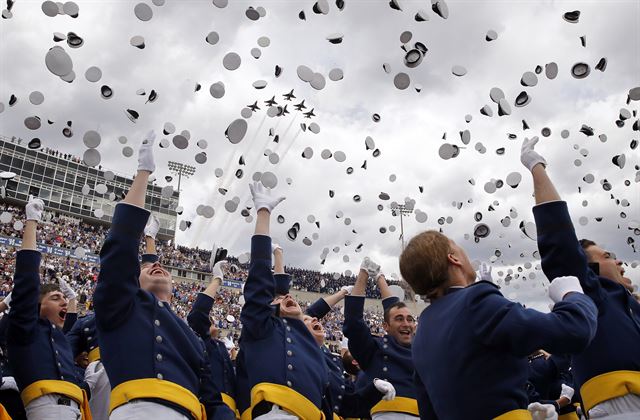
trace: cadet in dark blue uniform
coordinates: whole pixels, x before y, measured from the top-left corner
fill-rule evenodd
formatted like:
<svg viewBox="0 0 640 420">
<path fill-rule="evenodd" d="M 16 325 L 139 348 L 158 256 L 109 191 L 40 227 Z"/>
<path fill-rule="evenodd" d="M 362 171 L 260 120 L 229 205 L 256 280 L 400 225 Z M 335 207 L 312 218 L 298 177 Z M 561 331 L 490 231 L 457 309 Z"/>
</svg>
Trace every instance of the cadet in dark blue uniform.
<svg viewBox="0 0 640 420">
<path fill-rule="evenodd" d="M 149 176 L 154 169 L 152 147 L 155 136 L 151 131 L 140 148 L 138 172 L 124 201 L 116 206 L 110 230 L 101 250 L 101 268 L 94 296 L 94 303 L 101 358 L 113 388 L 110 399 L 112 419 L 176 419 L 235 418 L 234 414 L 223 403 L 212 382 L 209 361 L 202 342 L 186 323 L 173 312 L 169 306 L 172 290 L 172 276 L 158 263 L 147 265 L 141 272 L 138 260 L 139 242 L 150 213 L 143 208 Z"/>
<path fill-rule="evenodd" d="M 211 365 L 212 376 L 217 389 L 221 392 L 222 398 L 226 405 L 237 415 L 237 409 L 235 401 L 235 392 L 236 384 L 234 368 L 225 345 L 221 340 L 217 339 L 217 331 L 210 318 L 210 313 L 214 303 L 215 296 L 220 285 L 223 280 L 223 274 L 222 267 L 227 261 L 220 261 L 214 265 L 212 272 L 213 279 L 206 289 L 198 295 L 187 318 L 189 325 L 202 339 L 205 343 L 209 357 Z"/>
<path fill-rule="evenodd" d="M 396 398 L 390 401 L 382 401 L 371 408 L 372 419 L 411 419 L 419 416 L 415 387 L 413 381 L 414 369 L 411 354 L 412 342 L 415 329 L 415 321 L 412 314 L 403 302 L 388 301 L 389 305 L 385 308 L 385 320 L 383 324 L 386 334 L 382 337 L 373 336 L 363 318 L 366 284 L 370 276 L 377 279 L 380 266 L 365 258 L 360 269 L 351 295 L 345 298 L 345 317 L 343 332 L 349 340 L 349 350 L 367 376 L 368 382 L 378 378 L 389 382 L 395 387 Z M 384 293 L 383 298 L 389 297 L 390 293 Z"/>
<path fill-rule="evenodd" d="M 542 268 L 547 277 L 570 275 L 578 277 L 586 295 L 592 299 L 598 308 L 598 328 L 591 345 L 572 358 L 572 371 L 576 387 L 580 394 L 585 412 L 593 410 L 592 417 L 597 415 L 622 416 L 609 418 L 640 418 L 640 338 L 640 304 L 627 289 L 620 262 L 590 241 L 584 243 L 585 251 L 578 241 L 566 204 L 559 196 L 546 172 L 546 162 L 534 149 L 538 137 L 524 142 L 522 149 L 522 162 L 532 172 L 536 205 L 533 210 L 538 232 L 538 246 L 542 260 Z M 594 263 L 593 268 L 599 271 L 599 275 L 589 268 L 589 263 Z"/>
<path fill-rule="evenodd" d="M 76 375 L 73 358 L 70 347 L 63 332 L 67 310 L 67 300 L 58 287 L 52 284 L 41 286 L 39 272 L 41 254 L 36 247 L 36 229 L 44 208 L 44 203 L 39 199 L 30 198 L 26 208 L 27 220 L 24 228 L 22 248 L 17 254 L 12 298 L 7 335 L 8 356 L 26 411 L 28 418 L 41 420 L 56 419 L 76 420 L 81 413 L 83 419 L 91 419 L 85 391 L 80 388 L 82 382 Z"/>
<path fill-rule="evenodd" d="M 529 356 L 529 376 L 527 386 L 527 392 L 529 396 L 529 410 L 533 411 L 532 403 L 538 403 L 546 406 L 550 406 L 551 410 L 547 407 L 538 407 L 539 410 L 546 410 L 559 415 L 565 415 L 564 419 L 568 419 L 571 413 L 575 414 L 575 408 L 571 403 L 574 395 L 573 382 L 572 376 L 570 370 L 570 357 L 566 355 L 550 355 L 543 351 L 541 351 Z"/>
<path fill-rule="evenodd" d="M 437 231 L 427 231 L 413 237 L 400 257 L 400 269 L 403 277 L 418 295 L 427 295 L 432 303 L 420 315 L 416 337 L 412 348 L 421 419 L 530 419 L 526 386 L 529 373 L 527 356 L 537 349 L 543 348 L 555 353 L 577 353 L 586 347 L 595 333 L 597 311 L 592 301 L 583 294 L 576 278 L 558 278 L 550 285 L 550 295 L 556 304 L 549 315 L 522 306 L 503 297 L 495 285 L 486 281 L 475 282 L 476 274 L 464 250 L 453 241 Z"/>
<path fill-rule="evenodd" d="M 275 315 L 271 304 L 274 300 L 274 279 L 271 270 L 271 239 L 269 235 L 270 213 L 285 197 L 272 197 L 269 190 L 257 183 L 250 185 L 255 208 L 257 213 L 255 234 L 252 239 L 250 268 L 244 291 L 245 303 L 240 314 L 243 327 L 241 344 L 243 353 L 247 384 L 250 391 L 250 407 L 241 414 L 243 419 L 259 418 L 264 419 L 324 419 L 321 407 L 323 396 L 328 385 L 328 375 L 321 351 L 302 319 L 302 312 L 299 305 L 288 295 L 279 300 L 279 317 Z"/>
<path fill-rule="evenodd" d="M 0 390 L 0 405 L 7 411 L 4 415 L 9 417 L 2 417 L 2 413 L 0 408 L 0 419 L 3 420 L 12 418 L 15 420 L 21 420 L 26 419 L 26 414 L 14 376 L 7 357 L 7 347 L 6 338 L 8 326 L 8 313 L 10 308 L 11 296 L 10 292 L 0 304 L 0 312 L 4 313 L 0 321 L 0 374 L 2 378 L 2 386 Z"/>
</svg>

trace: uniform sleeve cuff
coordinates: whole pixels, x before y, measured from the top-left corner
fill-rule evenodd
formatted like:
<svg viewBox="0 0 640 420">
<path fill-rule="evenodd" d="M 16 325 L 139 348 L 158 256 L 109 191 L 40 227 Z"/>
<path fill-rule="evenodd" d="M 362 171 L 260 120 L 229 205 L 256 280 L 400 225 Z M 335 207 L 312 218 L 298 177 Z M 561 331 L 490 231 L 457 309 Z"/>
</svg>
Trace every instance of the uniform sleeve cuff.
<svg viewBox="0 0 640 420">
<path fill-rule="evenodd" d="M 271 261 L 271 237 L 264 235 L 253 235 L 251 243 L 251 259 L 258 259 L 267 260 Z"/>
</svg>

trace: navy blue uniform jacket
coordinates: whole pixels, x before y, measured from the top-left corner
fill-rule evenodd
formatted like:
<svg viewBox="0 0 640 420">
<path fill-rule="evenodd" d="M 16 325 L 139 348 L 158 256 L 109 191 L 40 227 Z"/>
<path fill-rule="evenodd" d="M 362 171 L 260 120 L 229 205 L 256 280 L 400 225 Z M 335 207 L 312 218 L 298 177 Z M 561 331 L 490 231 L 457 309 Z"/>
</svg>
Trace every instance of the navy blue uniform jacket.
<svg viewBox="0 0 640 420">
<path fill-rule="evenodd" d="M 546 314 L 522 306 L 505 298 L 494 284 L 483 280 L 465 288 L 450 288 L 448 294 L 434 301 L 420 315 L 417 332 L 413 342 L 413 360 L 415 364 L 419 411 L 422 419 L 490 419 L 510 411 L 527 408 L 528 402 L 526 387 L 529 371 L 527 355 L 541 348 L 554 353 L 577 353 L 587 346 L 595 333 L 597 312 L 592 300 L 580 293 L 569 293 L 563 301 L 556 304 L 552 313 Z M 464 396 L 464 405 L 460 401 L 460 396 Z"/>
<path fill-rule="evenodd" d="M 594 339 L 586 349 L 572 358 L 572 370 L 577 392 L 588 379 L 609 372 L 623 370 L 640 371 L 640 304 L 621 284 L 595 274 L 588 266 L 586 255 L 579 244 L 565 201 L 555 201 L 538 205 L 533 208 L 538 234 L 538 246 L 542 260 L 541 265 L 546 276 L 550 279 L 560 276 L 575 276 L 579 279 L 585 294 L 590 297 L 598 308 L 598 327 Z"/>
<path fill-rule="evenodd" d="M 213 383 L 208 359 L 202 342 L 183 320 L 172 311 L 168 303 L 160 301 L 152 294 L 139 287 L 140 264 L 138 258 L 138 245 L 149 215 L 147 210 L 120 202 L 116 207 L 111 227 L 100 253 L 101 267 L 94 296 L 94 306 L 102 361 L 107 371 L 112 388 L 128 381 L 147 378 L 157 378 L 172 382 L 188 390 L 200 399 L 210 418 L 224 418 L 228 411 L 228 418 L 233 418 L 231 411 L 223 404 L 219 393 Z"/>
<path fill-rule="evenodd" d="M 203 293 L 199 293 L 187 318 L 188 322 L 191 327 L 202 339 L 205 343 L 210 361 L 213 380 L 218 390 L 232 397 L 235 397 L 236 382 L 234 368 L 228 352 L 223 342 L 219 340 L 211 338 L 209 334 L 211 323 L 209 315 L 213 305 L 213 299 L 209 296 Z"/>
<path fill-rule="evenodd" d="M 367 376 L 368 383 L 377 378 L 386 380 L 392 383 L 396 391 L 396 396 L 401 397 L 416 399 L 416 393 L 413 378 L 414 371 L 411 347 L 402 346 L 391 336 L 377 337 L 373 336 L 363 318 L 363 313 L 365 300 L 365 296 L 345 296 L 345 320 L 343 326 L 343 332 L 349 340 L 348 346 L 351 353 Z"/>
<path fill-rule="evenodd" d="M 322 352 L 302 320 L 275 317 L 271 305 L 275 292 L 274 279 L 271 270 L 271 237 L 254 234 L 251 245 L 251 259 L 248 276 L 244 287 L 245 304 L 242 309 L 241 320 L 243 327 L 241 343 L 243 354 L 244 369 L 247 376 L 246 391 L 250 391 L 258 383 L 270 383 L 289 387 L 305 397 L 320 410 L 324 393 L 328 385 L 328 375 Z"/>
<path fill-rule="evenodd" d="M 68 342 L 62 330 L 53 325 L 50 321 L 39 316 L 39 299 L 40 281 L 39 270 L 41 257 L 40 252 L 32 250 L 21 250 L 17 252 L 11 308 L 8 315 L 9 319 L 7 335 L 8 358 L 17 384 L 21 391 L 34 382 L 41 380 L 61 380 L 70 382 L 82 387 L 82 381 L 77 377 L 72 353 Z"/>
</svg>

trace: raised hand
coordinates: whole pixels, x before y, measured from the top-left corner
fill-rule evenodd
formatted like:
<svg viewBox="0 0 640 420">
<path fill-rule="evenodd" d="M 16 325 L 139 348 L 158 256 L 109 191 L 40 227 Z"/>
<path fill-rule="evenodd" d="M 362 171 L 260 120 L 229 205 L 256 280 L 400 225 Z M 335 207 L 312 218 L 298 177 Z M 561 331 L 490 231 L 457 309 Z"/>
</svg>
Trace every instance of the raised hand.
<svg viewBox="0 0 640 420">
<path fill-rule="evenodd" d="M 37 222 L 41 221 L 43 210 L 44 212 L 44 203 L 42 199 L 36 198 L 32 196 L 29 196 L 29 200 L 25 208 L 26 216 L 26 220 L 32 220 Z"/>
<path fill-rule="evenodd" d="M 154 130 L 150 130 L 147 134 L 143 140 L 141 145 L 139 149 L 138 160 L 138 171 L 146 171 L 152 174 L 155 170 L 155 165 L 153 153 L 153 147 L 154 141 L 156 136 Z"/>
<path fill-rule="evenodd" d="M 286 197 L 282 196 L 276 197 L 272 197 L 270 189 L 266 188 L 259 182 L 255 182 L 249 186 L 256 211 L 258 211 L 262 209 L 266 209 L 270 214 L 279 203 L 283 201 Z"/>
<path fill-rule="evenodd" d="M 479 268 L 480 279 L 484 281 L 487 281 L 492 282 L 492 267 L 484 263 L 482 263 Z"/>
<path fill-rule="evenodd" d="M 535 146 L 540 139 L 535 135 L 532 139 L 525 138 L 522 145 L 521 152 L 521 163 L 531 171 L 538 164 L 542 164 L 545 168 L 547 165 L 546 160 L 539 154 L 534 150 Z"/>
<path fill-rule="evenodd" d="M 146 225 L 144 231 L 145 236 L 152 238 L 155 240 L 160 227 L 160 224 L 158 218 L 152 213 L 149 217 Z"/>
</svg>

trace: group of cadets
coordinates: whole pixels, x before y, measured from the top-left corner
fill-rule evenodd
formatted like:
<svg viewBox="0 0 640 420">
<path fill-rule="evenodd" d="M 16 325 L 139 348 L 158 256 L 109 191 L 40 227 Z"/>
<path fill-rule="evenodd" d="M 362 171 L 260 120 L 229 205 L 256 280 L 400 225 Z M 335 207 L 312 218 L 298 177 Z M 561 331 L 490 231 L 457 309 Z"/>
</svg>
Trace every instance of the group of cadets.
<svg viewBox="0 0 640 420">
<path fill-rule="evenodd" d="M 304 311 L 289 292 L 291 278 L 284 272 L 283 249 L 270 239 L 271 212 L 284 199 L 258 183 L 250 185 L 256 216 L 255 233 L 251 240 L 251 258 L 241 314 L 242 330 L 237 357 L 233 362 L 210 316 L 223 276 L 223 260 L 212 266 L 213 280 L 195 300 L 185 322 L 171 310 L 172 277 L 159 261 L 154 245 L 159 221 L 144 208 L 146 187 L 154 168 L 153 147 L 155 136 L 151 131 L 140 146 L 137 175 L 124 200 L 116 206 L 111 227 L 100 252 L 101 268 L 93 299 L 93 311 L 78 320 L 75 294 L 66 282 L 41 284 L 37 229 L 45 204 L 35 197 L 27 204 L 22 246 L 16 257 L 13 291 L 0 305 L 9 314 L 0 319 L 0 341 L 3 381 L 0 390 L 0 420 L 13 418 L 81 420 L 326 419 L 502 419 L 640 419 L 640 308 L 619 261 L 591 240 L 578 241 L 567 209 L 546 173 L 546 161 L 535 150 L 536 138 L 523 142 L 521 161 L 532 173 L 536 204 L 533 209 L 538 231 L 538 243 L 544 274 L 550 279 L 549 296 L 554 303 L 551 313 L 542 313 L 505 298 L 491 281 L 490 271 L 482 270 L 480 282 L 463 248 L 438 231 L 426 231 L 414 237 L 400 256 L 400 273 L 415 292 L 431 302 L 417 320 L 407 304 L 393 296 L 379 265 L 365 257 L 354 284 L 318 300 Z M 344 334 L 349 344 L 340 357 L 327 350 L 322 318 L 344 299 Z M 372 335 L 363 314 L 366 288 L 369 280 L 376 282 L 382 296 L 384 336 Z M 145 255 L 138 255 L 141 236 L 145 241 Z"/>
</svg>

